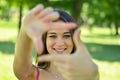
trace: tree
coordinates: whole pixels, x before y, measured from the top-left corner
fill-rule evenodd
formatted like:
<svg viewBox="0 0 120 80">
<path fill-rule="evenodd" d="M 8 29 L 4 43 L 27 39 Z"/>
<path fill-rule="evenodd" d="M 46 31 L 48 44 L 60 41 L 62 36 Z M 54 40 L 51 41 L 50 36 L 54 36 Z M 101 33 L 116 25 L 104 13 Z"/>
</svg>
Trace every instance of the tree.
<svg viewBox="0 0 120 80">
<path fill-rule="evenodd" d="M 113 1 L 115 0 L 93 0 L 91 1 L 90 1 L 86 4 L 88 4 L 88 8 L 89 8 L 87 11 L 87 16 L 90 18 L 94 19 L 94 23 L 92 24 L 99 24 L 97 23 L 102 24 L 106 24 L 111 25 L 113 22 L 115 25 L 115 35 L 118 35 L 119 34 L 118 30 L 118 26 L 120 25 L 119 21 L 120 23 L 120 18 L 118 18 L 120 15 L 120 9 L 119 11 L 120 7 L 120 3 L 119 0 Z"/>
<path fill-rule="evenodd" d="M 11 2 L 8 2 L 8 0 L 1 0 L 0 3 L 0 17 L 1 19 L 5 19 L 5 20 L 9 21 L 11 16 L 10 13 L 11 8 L 12 4 Z"/>
<path fill-rule="evenodd" d="M 19 29 L 20 30 L 22 22 L 22 16 L 23 12 L 22 14 L 23 10 L 23 1 L 20 0 L 19 3 L 19 27 L 18 25 Z"/>
<path fill-rule="evenodd" d="M 53 1 L 55 0 L 51 1 L 53 0 L 33 0 L 35 1 L 31 3 L 29 0 L 25 0 L 23 1 L 22 2 L 22 6 L 25 5 L 27 5 L 29 8 L 30 10 L 32 8 L 39 3 L 41 3 L 45 5 L 46 6 L 51 6 L 58 9 L 58 8 L 61 9 L 68 11 L 74 18 L 74 19 L 77 21 L 75 22 L 80 21 L 80 13 L 82 6 L 82 4 L 83 0 L 81 1 L 81 5 L 80 2 L 80 0 L 59 0 Z M 21 19 L 20 16 L 19 19 Z M 68 4 L 70 5 L 65 5 Z M 19 13 L 22 14 L 21 12 Z M 19 9 L 21 10 L 21 8 Z"/>
</svg>

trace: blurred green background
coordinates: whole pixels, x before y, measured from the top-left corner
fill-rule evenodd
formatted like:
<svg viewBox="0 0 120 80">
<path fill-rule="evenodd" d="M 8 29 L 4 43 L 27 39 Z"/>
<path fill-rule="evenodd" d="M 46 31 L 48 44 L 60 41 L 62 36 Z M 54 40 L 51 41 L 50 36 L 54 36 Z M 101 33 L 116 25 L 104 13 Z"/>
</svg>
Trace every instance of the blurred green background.
<svg viewBox="0 0 120 80">
<path fill-rule="evenodd" d="M 92 57 L 95 63 L 98 65 L 99 69 L 100 76 L 100 80 L 120 80 L 120 34 L 119 36 L 120 28 L 120 1 L 118 0 L 36 0 L 32 1 L 28 0 L 0 0 L 0 80 L 17 80 L 15 76 L 14 77 L 13 69 L 14 49 L 15 44 L 19 31 L 21 24 L 21 20 L 22 16 L 26 14 L 26 12 L 32 8 L 36 5 L 40 3 L 45 5 L 45 7 L 50 6 L 55 8 L 64 10 L 73 16 L 73 17 L 80 27 L 81 31 L 81 38 L 89 50 Z"/>
</svg>

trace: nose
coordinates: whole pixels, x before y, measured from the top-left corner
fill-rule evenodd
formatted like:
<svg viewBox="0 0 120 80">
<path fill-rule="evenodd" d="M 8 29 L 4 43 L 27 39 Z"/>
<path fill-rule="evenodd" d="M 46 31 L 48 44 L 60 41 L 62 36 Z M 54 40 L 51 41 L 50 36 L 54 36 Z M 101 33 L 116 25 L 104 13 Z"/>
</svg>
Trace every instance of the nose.
<svg viewBox="0 0 120 80">
<path fill-rule="evenodd" d="M 60 39 L 57 39 L 56 42 L 56 46 L 64 46 L 65 43 L 64 40 Z"/>
</svg>

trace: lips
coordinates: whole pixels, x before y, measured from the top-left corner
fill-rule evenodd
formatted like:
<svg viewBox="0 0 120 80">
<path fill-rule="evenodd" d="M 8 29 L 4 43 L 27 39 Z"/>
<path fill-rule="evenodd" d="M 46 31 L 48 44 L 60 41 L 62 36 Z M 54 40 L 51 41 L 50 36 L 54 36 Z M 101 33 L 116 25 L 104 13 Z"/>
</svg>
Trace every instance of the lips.
<svg viewBox="0 0 120 80">
<path fill-rule="evenodd" d="M 65 53 L 63 52 L 67 49 L 65 48 L 54 48 L 55 52 L 59 54 Z"/>
</svg>

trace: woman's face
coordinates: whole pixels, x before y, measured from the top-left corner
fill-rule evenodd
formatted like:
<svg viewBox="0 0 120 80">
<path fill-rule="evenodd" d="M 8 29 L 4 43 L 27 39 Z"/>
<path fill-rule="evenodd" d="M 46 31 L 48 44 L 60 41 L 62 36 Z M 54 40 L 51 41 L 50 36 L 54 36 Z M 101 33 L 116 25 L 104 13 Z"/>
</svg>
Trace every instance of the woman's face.
<svg viewBox="0 0 120 80">
<path fill-rule="evenodd" d="M 46 40 L 46 44 L 47 50 L 49 54 L 70 54 L 71 53 L 73 49 L 73 45 L 72 36 L 69 30 L 68 30 L 64 28 L 63 29 L 59 28 L 57 29 L 53 29 L 48 31 L 47 33 Z M 63 23 L 63 21 L 59 20 L 59 22 Z M 59 24 L 58 27 L 60 27 Z"/>
</svg>

